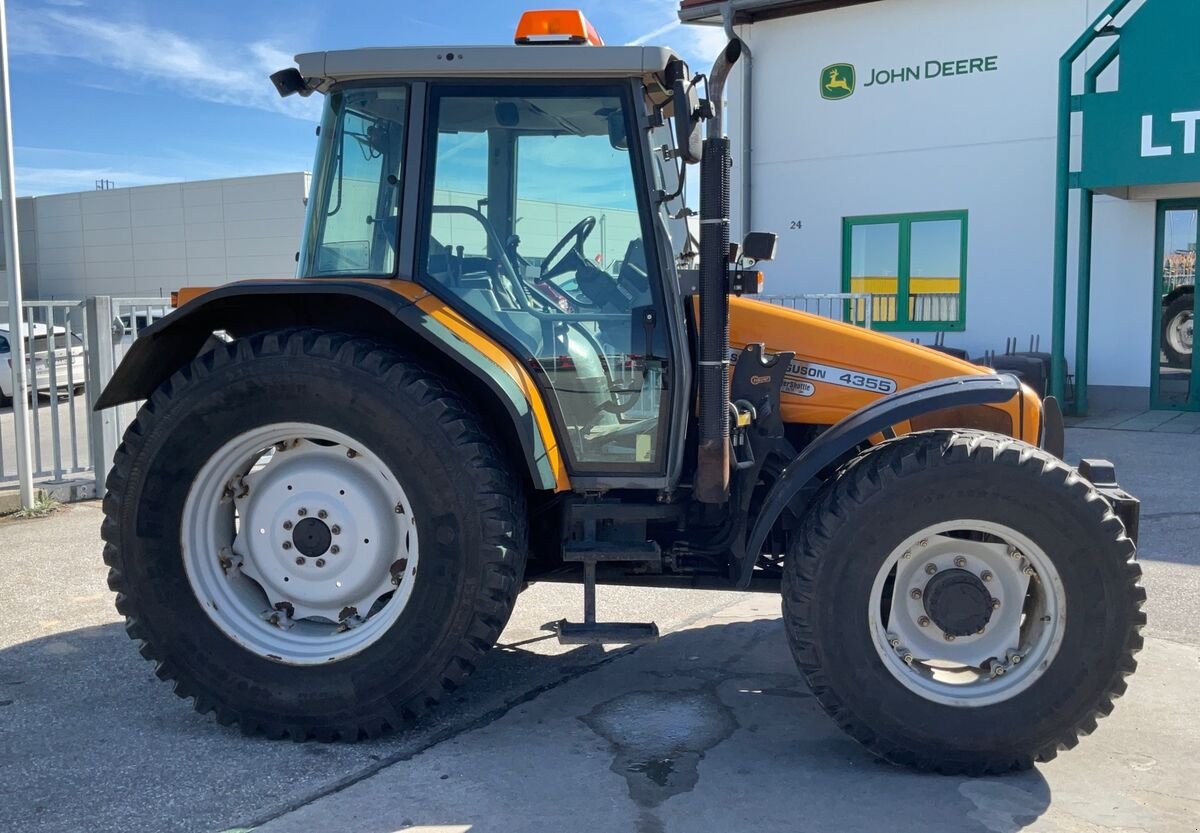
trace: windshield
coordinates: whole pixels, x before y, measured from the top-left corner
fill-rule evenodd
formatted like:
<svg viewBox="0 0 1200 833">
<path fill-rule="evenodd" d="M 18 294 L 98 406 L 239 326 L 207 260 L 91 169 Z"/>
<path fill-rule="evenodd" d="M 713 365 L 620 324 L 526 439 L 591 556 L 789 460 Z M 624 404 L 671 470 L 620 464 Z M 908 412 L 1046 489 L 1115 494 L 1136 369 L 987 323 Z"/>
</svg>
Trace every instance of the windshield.
<svg viewBox="0 0 1200 833">
<path fill-rule="evenodd" d="M 368 276 L 390 276 L 395 270 L 408 91 L 404 85 L 375 88 L 357 88 L 329 94 L 318 142 L 316 171 L 311 191 L 299 272 L 302 277 L 347 275 Z"/>
</svg>

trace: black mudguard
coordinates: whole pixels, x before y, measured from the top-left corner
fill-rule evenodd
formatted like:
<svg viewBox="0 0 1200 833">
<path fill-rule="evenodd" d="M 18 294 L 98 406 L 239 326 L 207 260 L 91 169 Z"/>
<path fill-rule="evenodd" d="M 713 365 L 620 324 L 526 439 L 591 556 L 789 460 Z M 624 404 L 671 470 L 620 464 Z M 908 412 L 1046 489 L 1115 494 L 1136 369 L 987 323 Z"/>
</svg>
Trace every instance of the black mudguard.
<svg viewBox="0 0 1200 833">
<path fill-rule="evenodd" d="M 870 438 L 916 416 L 950 408 L 1007 402 L 1020 393 L 1020 382 L 1010 375 L 980 375 L 947 378 L 912 387 L 880 399 L 845 418 L 820 436 L 784 469 L 779 479 L 768 493 L 756 518 L 736 573 L 739 587 L 749 586 L 755 561 L 772 527 L 793 499 L 814 484 L 821 472 L 848 456 Z"/>
</svg>

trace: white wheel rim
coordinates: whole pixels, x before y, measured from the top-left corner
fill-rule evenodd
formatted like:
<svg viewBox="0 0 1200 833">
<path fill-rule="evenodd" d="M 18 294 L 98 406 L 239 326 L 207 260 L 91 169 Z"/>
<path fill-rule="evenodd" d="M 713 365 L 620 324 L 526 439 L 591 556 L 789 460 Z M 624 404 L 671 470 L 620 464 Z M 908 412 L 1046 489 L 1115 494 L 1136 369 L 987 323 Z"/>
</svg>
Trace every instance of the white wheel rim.
<svg viewBox="0 0 1200 833">
<path fill-rule="evenodd" d="M 225 443 L 202 467 L 187 495 L 182 516 L 181 543 L 185 569 L 193 591 L 208 616 L 229 638 L 261 657 L 289 665 L 325 664 L 357 654 L 378 640 L 395 623 L 410 599 L 416 576 L 418 556 L 417 531 L 411 503 L 395 476 L 372 451 L 343 433 L 308 423 L 277 423 L 246 432 Z"/>
<path fill-rule="evenodd" d="M 873 642 L 886 668 L 902 685 L 927 700 L 954 706 L 979 707 L 1006 701 L 1028 688 L 1046 672 L 1061 646 L 1066 620 L 1066 601 L 1062 580 L 1045 552 L 1027 537 L 1006 526 L 985 521 L 965 520 L 938 524 L 922 530 L 897 546 L 882 565 L 873 584 L 868 613 Z M 949 639 L 931 616 L 926 595 L 934 576 L 949 570 L 964 571 L 975 576 L 992 597 L 993 611 L 982 631 Z M 959 536 L 971 532 L 976 541 Z"/>
<path fill-rule="evenodd" d="M 1188 312 L 1181 312 L 1173 318 L 1167 329 L 1168 341 L 1173 349 L 1179 353 L 1190 354 L 1193 348 L 1194 338 L 1194 313 Z"/>
</svg>

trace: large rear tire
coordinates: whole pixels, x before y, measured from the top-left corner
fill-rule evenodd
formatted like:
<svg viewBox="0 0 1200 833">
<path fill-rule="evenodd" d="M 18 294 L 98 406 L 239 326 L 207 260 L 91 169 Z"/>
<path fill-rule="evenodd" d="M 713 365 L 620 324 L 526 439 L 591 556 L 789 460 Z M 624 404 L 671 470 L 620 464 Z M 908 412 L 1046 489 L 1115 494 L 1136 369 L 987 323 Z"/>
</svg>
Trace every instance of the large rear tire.
<svg viewBox="0 0 1200 833">
<path fill-rule="evenodd" d="M 784 565 L 783 617 L 794 656 L 819 703 L 843 729 L 874 753 L 894 763 L 950 774 L 986 774 L 1026 768 L 1076 744 L 1126 689 L 1125 677 L 1135 670 L 1145 616 L 1134 545 L 1104 499 L 1083 479 L 1048 453 L 1009 438 L 981 432 L 937 430 L 904 436 L 868 450 L 822 488 L 801 524 Z"/>
<path fill-rule="evenodd" d="M 294 330 L 267 333 L 215 347 L 175 374 L 144 405 L 116 454 L 104 503 L 104 555 L 128 632 L 177 693 L 223 724 L 238 723 L 244 732 L 296 739 L 349 740 L 376 736 L 413 720 L 462 683 L 497 639 L 512 610 L 526 555 L 525 500 L 519 483 L 472 409 L 446 382 L 390 348 L 350 335 Z"/>
</svg>

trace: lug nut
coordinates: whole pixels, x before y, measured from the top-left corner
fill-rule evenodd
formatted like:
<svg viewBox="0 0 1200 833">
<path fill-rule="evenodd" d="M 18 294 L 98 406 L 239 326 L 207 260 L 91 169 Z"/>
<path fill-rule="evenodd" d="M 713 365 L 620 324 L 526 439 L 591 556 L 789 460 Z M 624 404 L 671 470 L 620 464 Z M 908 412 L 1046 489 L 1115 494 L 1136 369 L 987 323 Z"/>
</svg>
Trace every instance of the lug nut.
<svg viewBox="0 0 1200 833">
<path fill-rule="evenodd" d="M 984 582 L 989 582 L 993 580 L 993 574 L 988 571 L 984 571 L 980 577 Z"/>
<path fill-rule="evenodd" d="M 899 639 L 893 638 L 889 640 L 890 647 L 894 648 L 899 648 L 901 643 Z"/>
<path fill-rule="evenodd" d="M 308 512 L 307 508 L 300 507 L 297 512 L 298 516 L 302 517 L 307 516 Z"/>
<path fill-rule="evenodd" d="M 912 558 L 912 554 L 911 550 L 910 550 L 903 552 L 903 559 L 907 560 Z"/>
<path fill-rule="evenodd" d="M 905 654 L 902 659 L 906 664 L 911 665 L 914 663 L 914 658 L 912 654 Z"/>
<path fill-rule="evenodd" d="M 315 563 L 318 568 L 324 567 L 325 565 L 325 560 L 322 558 L 318 558 Z"/>
<path fill-rule="evenodd" d="M 289 541 L 284 541 L 282 544 L 282 548 L 285 550 L 290 550 L 292 547 L 292 543 Z"/>
<path fill-rule="evenodd" d="M 937 571 L 937 566 L 931 563 L 926 565 L 925 570 L 926 574 L 931 575 L 935 574 Z"/>
<path fill-rule="evenodd" d="M 927 547 L 929 542 L 927 538 L 919 540 L 919 545 L 922 547 Z"/>
<path fill-rule="evenodd" d="M 296 559 L 295 563 L 298 565 L 303 565 L 306 563 L 306 559 L 302 556 L 298 556 Z"/>
<path fill-rule="evenodd" d="M 1022 658 L 1020 654 L 1013 654 L 1010 659 L 1011 663 L 1015 665 L 1020 663 Z"/>
<path fill-rule="evenodd" d="M 914 600 L 918 600 L 922 598 L 922 592 L 919 588 L 915 588 L 910 591 L 910 597 Z"/>
<path fill-rule="evenodd" d="M 948 633 L 943 634 L 945 641 L 950 642 L 954 641 L 956 637 L 952 634 Z"/>
<path fill-rule="evenodd" d="M 961 568 L 966 566 L 966 561 L 965 557 L 959 556 L 954 558 L 954 562 L 955 566 Z"/>
<path fill-rule="evenodd" d="M 992 670 L 992 674 L 995 676 L 1003 676 L 1006 672 L 1005 666 L 1001 665 L 995 665 Z"/>
<path fill-rule="evenodd" d="M 333 535 L 337 535 L 341 533 L 341 528 L 336 524 L 331 527 L 331 532 Z"/>
<path fill-rule="evenodd" d="M 1001 607 L 1001 603 L 999 599 L 993 597 L 992 602 L 992 609 L 998 609 Z"/>
<path fill-rule="evenodd" d="M 284 530 L 291 530 L 293 527 L 293 523 L 289 520 L 285 520 L 282 525 Z"/>
<path fill-rule="evenodd" d="M 352 449 L 348 449 L 346 453 L 348 458 L 353 459 L 358 456 L 358 452 Z"/>
<path fill-rule="evenodd" d="M 333 554 L 337 554 L 340 552 L 340 548 L 338 545 L 334 545 L 330 548 L 330 552 Z"/>
<path fill-rule="evenodd" d="M 323 520 L 327 518 L 329 514 L 324 510 L 319 510 L 317 514 L 318 518 Z"/>
<path fill-rule="evenodd" d="M 927 627 L 930 625 L 931 621 L 928 616 L 922 616 L 916 621 L 920 627 Z"/>
</svg>

